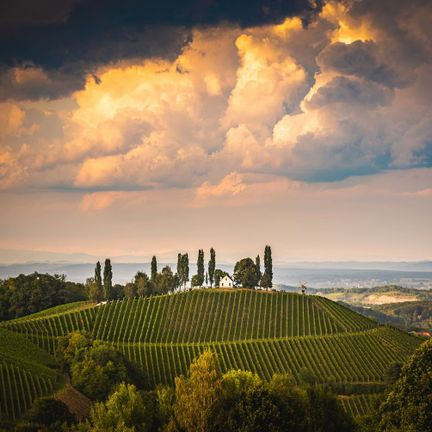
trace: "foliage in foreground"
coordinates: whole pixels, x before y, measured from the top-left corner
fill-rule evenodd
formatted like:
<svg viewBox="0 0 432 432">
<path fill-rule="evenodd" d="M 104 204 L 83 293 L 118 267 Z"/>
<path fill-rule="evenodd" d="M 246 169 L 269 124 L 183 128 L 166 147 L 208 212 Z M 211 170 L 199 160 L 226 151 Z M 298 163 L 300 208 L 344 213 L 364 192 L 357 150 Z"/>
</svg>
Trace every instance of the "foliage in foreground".
<svg viewBox="0 0 432 432">
<path fill-rule="evenodd" d="M 394 383 L 389 392 L 386 399 L 379 409 L 377 421 L 377 430 L 384 432 L 424 432 L 432 430 L 432 339 L 421 345 L 418 349 L 409 359 L 403 367 L 401 373 L 400 378 Z"/>
<path fill-rule="evenodd" d="M 355 427 L 352 420 L 337 403 L 335 398 L 323 390 L 315 387 L 300 388 L 293 385 L 291 378 L 285 375 L 276 375 L 270 383 L 266 384 L 254 373 L 242 371 L 230 371 L 222 376 L 217 367 L 217 356 L 212 352 L 206 351 L 192 363 L 188 376 L 176 377 L 175 388 L 159 387 L 156 392 L 140 392 L 134 385 L 120 384 L 104 403 L 98 403 L 93 407 L 89 420 L 75 426 L 72 430 L 84 432 L 114 431 L 135 432 L 159 431 L 172 432 L 259 432 L 263 430 L 277 432 L 353 431 Z"/>
</svg>

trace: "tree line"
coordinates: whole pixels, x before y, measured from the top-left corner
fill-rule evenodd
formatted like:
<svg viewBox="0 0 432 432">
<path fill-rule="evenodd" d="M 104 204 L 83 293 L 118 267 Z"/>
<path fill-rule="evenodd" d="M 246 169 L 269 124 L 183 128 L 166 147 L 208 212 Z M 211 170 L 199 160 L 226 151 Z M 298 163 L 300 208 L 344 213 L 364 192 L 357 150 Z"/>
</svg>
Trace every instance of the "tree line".
<svg viewBox="0 0 432 432">
<path fill-rule="evenodd" d="M 52 275 L 35 272 L 29 275 L 20 274 L 19 276 L 9 278 L 5 280 L 0 280 L 0 320 L 7 320 L 38 312 L 48 308 L 71 302 L 87 300 L 87 294 L 84 284 L 67 281 L 65 275 Z"/>
<path fill-rule="evenodd" d="M 99 260 L 96 264 L 93 277 L 87 279 L 85 284 L 66 281 L 66 275 L 54 275 L 35 273 L 28 275 L 21 274 L 17 277 L 0 280 L 0 320 L 7 320 L 38 312 L 55 306 L 76 301 L 93 300 L 99 302 L 106 300 L 166 294 L 181 288 L 185 288 L 190 280 L 192 287 L 212 286 L 219 287 L 221 278 L 229 274 L 216 266 L 216 253 L 213 247 L 209 251 L 209 257 L 206 269 L 204 249 L 198 249 L 197 266 L 197 273 L 190 278 L 189 253 L 179 253 L 177 259 L 177 267 L 174 273 L 170 266 L 164 266 L 159 272 L 156 255 L 151 258 L 151 265 L 150 276 L 142 271 L 138 271 L 131 282 L 124 284 L 113 284 L 113 270 L 110 258 L 105 259 L 103 268 Z M 243 258 L 235 264 L 232 278 L 236 286 L 252 288 L 259 287 L 266 289 L 272 288 L 272 280 L 273 276 L 271 250 L 270 246 L 266 246 L 264 252 L 264 272 L 261 274 L 260 255 L 256 257 L 254 262 L 251 258 Z"/>
<path fill-rule="evenodd" d="M 150 276 L 142 271 L 138 271 L 131 282 L 127 283 L 123 286 L 119 284 L 113 285 L 112 280 L 112 267 L 110 259 L 105 260 L 102 278 L 102 267 L 99 260 L 96 264 L 94 277 L 86 280 L 86 287 L 89 298 L 98 302 L 105 300 L 110 300 L 135 297 L 141 297 L 171 293 L 180 288 L 184 289 L 190 280 L 192 287 L 219 286 L 222 278 L 230 274 L 216 267 L 216 253 L 213 246 L 210 250 L 210 256 L 206 271 L 204 249 L 198 249 L 197 266 L 197 273 L 190 278 L 189 253 L 178 253 L 176 270 L 175 274 L 169 266 L 164 266 L 159 273 L 156 255 L 152 257 L 150 267 Z M 273 277 L 271 247 L 267 245 L 264 251 L 264 273 L 261 272 L 260 255 L 256 255 L 255 262 L 250 258 L 243 258 L 235 264 L 232 278 L 236 286 L 251 288 L 259 287 L 271 290 Z"/>
</svg>

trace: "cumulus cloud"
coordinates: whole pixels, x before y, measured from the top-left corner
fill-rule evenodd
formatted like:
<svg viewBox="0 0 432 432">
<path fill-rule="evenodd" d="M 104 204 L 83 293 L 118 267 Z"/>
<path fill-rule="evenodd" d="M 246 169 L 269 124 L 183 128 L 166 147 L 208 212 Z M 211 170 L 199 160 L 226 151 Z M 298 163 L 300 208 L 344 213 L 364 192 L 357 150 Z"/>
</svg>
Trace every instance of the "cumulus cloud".
<svg viewBox="0 0 432 432">
<path fill-rule="evenodd" d="M 380 54 L 376 43 L 372 41 L 365 41 L 357 40 L 350 44 L 338 42 L 328 45 L 318 56 L 317 61 L 321 68 L 329 69 L 341 74 L 350 75 L 381 84 L 388 87 L 401 87 L 407 84 L 408 78 L 399 76 L 397 72 L 391 65 L 380 62 L 379 58 Z"/>
<path fill-rule="evenodd" d="M 0 103 L 0 135 L 8 135 L 14 133 L 19 133 L 19 131 L 22 126 L 25 116 L 25 112 L 21 109 L 16 104 L 10 103 Z"/>
<path fill-rule="evenodd" d="M 320 87 L 310 100 L 304 105 L 309 109 L 317 109 L 329 105 L 337 103 L 344 104 L 351 106 L 359 105 L 363 109 L 375 108 L 381 105 L 387 105 L 391 102 L 393 94 L 384 87 L 376 84 L 373 82 L 349 78 L 342 76 L 337 76 L 330 81 L 324 86 Z"/>
<path fill-rule="evenodd" d="M 240 196 L 248 195 L 251 175 L 266 176 L 262 183 L 275 184 L 279 181 L 327 182 L 399 168 L 411 169 L 432 164 L 432 140 L 430 99 L 432 90 L 429 78 L 431 72 L 429 31 L 422 16 L 432 16 L 432 9 L 422 0 L 416 0 L 420 10 L 404 2 L 397 3 L 395 14 L 386 18 L 381 5 L 363 0 L 359 2 L 328 2 L 320 13 L 306 27 L 300 18 L 288 18 L 279 23 L 244 28 L 230 25 L 193 29 L 188 43 L 172 59 L 145 59 L 129 58 L 103 65 L 99 62 L 93 74 L 87 74 L 84 88 L 61 102 L 69 106 L 56 116 L 49 114 L 42 103 L 9 102 L 24 114 L 16 129 L 4 140 L 3 175 L 9 186 L 18 180 L 11 167 L 20 165 L 20 183 L 36 184 L 43 175 L 52 186 L 100 191 L 182 189 L 195 188 L 200 199 L 220 199 L 219 191 L 231 192 L 243 187 Z M 55 86 L 62 81 L 62 75 L 53 76 L 41 67 L 16 67 L 8 72 L 9 81 L 17 92 L 20 85 L 28 93 L 34 88 Z M 31 138 L 19 136 L 18 130 L 35 122 L 41 127 Z M 396 31 L 395 26 L 410 42 L 411 53 Z M 4 107 L 4 119 L 10 116 Z"/>
<path fill-rule="evenodd" d="M 1 2 L 0 7 L 0 63 L 2 80 L 8 82 L 9 68 L 31 65 L 43 69 L 50 78 L 50 85 L 41 86 L 38 90 L 30 86 L 16 85 L 4 90 L 0 94 L 17 95 L 29 99 L 58 97 L 83 87 L 87 73 L 93 73 L 101 66 L 122 60 L 153 58 L 175 59 L 190 41 L 193 27 L 210 27 L 228 23 L 245 27 L 277 22 L 287 16 L 301 16 L 305 24 L 321 7 L 321 2 L 302 0 L 283 2 L 271 0 L 214 0 L 206 1 L 188 0 L 180 2 L 171 0 L 157 1 L 115 0 L 103 1 L 99 0 L 91 1 L 68 0 L 64 1 L 42 0 L 35 5 L 31 0 L 21 0 L 13 2 Z"/>
<path fill-rule="evenodd" d="M 209 197 L 218 197 L 228 195 L 237 195 L 245 190 L 246 186 L 243 182 L 243 177 L 236 172 L 232 172 L 227 175 L 216 185 L 212 185 L 207 181 L 198 187 L 196 193 L 198 199 L 205 199 Z"/>
</svg>

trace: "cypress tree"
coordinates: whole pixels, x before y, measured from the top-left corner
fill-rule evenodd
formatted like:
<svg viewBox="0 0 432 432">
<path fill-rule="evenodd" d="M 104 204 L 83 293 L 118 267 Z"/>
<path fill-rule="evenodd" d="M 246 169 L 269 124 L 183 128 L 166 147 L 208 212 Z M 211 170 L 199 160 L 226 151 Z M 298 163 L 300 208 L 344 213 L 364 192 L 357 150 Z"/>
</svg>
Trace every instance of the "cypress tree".
<svg viewBox="0 0 432 432">
<path fill-rule="evenodd" d="M 102 277 L 101 274 L 101 265 L 99 261 L 98 261 L 95 268 L 95 283 L 96 289 L 95 296 L 97 301 L 99 302 L 103 297 Z"/>
<path fill-rule="evenodd" d="M 258 277 L 258 285 L 259 285 L 262 275 L 261 271 L 260 262 L 260 257 L 261 256 L 257 255 L 255 260 L 255 264 L 257 269 Z"/>
<path fill-rule="evenodd" d="M 272 288 L 272 281 L 273 275 L 272 264 L 271 247 L 267 245 L 265 246 L 264 257 L 264 273 L 262 277 L 261 284 L 262 287 L 267 288 Z"/>
<path fill-rule="evenodd" d="M 212 286 L 214 281 L 214 276 L 216 264 L 216 258 L 215 251 L 212 247 L 210 250 L 210 259 L 208 265 L 208 273 L 210 284 L 210 286 Z"/>
<path fill-rule="evenodd" d="M 181 279 L 181 263 L 182 265 L 181 261 L 182 257 L 181 253 L 178 253 L 177 262 L 177 274 L 180 279 Z"/>
<path fill-rule="evenodd" d="M 103 280 L 104 290 L 105 299 L 107 300 L 111 300 L 112 298 L 112 269 L 110 259 L 107 258 L 105 261 L 104 268 Z"/>
<path fill-rule="evenodd" d="M 151 281 L 154 282 L 155 282 L 157 274 L 157 263 L 156 256 L 153 256 L 151 262 Z"/>
<path fill-rule="evenodd" d="M 189 279 L 189 260 L 187 252 L 186 254 L 182 255 L 181 260 L 182 278 L 182 282 L 185 286 L 186 283 Z"/>
<path fill-rule="evenodd" d="M 200 248 L 198 252 L 197 267 L 197 273 L 199 286 L 202 286 L 204 282 L 205 273 L 204 266 L 204 251 L 201 249 Z"/>
</svg>

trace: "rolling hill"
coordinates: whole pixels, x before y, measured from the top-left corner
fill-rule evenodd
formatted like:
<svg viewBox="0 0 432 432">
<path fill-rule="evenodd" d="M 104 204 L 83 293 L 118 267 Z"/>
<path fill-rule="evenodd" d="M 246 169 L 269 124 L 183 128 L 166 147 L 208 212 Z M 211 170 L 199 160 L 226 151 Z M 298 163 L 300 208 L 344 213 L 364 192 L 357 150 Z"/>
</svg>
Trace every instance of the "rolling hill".
<svg viewBox="0 0 432 432">
<path fill-rule="evenodd" d="M 1 335 L 10 341 L 12 335 L 25 344 L 29 353 L 38 353 L 34 357 L 38 362 L 33 366 L 24 355 L 2 343 L 0 350 L 0 364 L 10 365 L 13 357 L 21 358 L 22 367 L 30 374 L 48 379 L 46 394 L 56 385 L 55 350 L 58 337 L 75 330 L 87 330 L 96 339 L 110 343 L 123 353 L 143 375 L 147 388 L 153 388 L 158 384 L 173 384 L 174 377 L 186 373 L 192 360 L 208 346 L 219 354 L 221 370 L 240 369 L 255 371 L 266 381 L 275 373 L 290 373 L 296 382 L 301 382 L 306 375 L 321 383 L 330 383 L 341 393 L 348 393 L 354 388 L 361 393 L 371 393 L 382 387 L 385 373 L 390 364 L 404 361 L 422 341 L 395 328 L 383 326 L 343 306 L 322 297 L 278 292 L 269 292 L 237 289 L 231 290 L 203 289 L 162 296 L 108 302 L 104 304 L 58 309 L 0 324 Z M 20 373 L 10 372 L 12 366 L 7 366 L 1 382 L 4 400 L 12 398 L 13 402 L 1 403 L 2 416 L 14 418 L 18 416 L 16 400 L 26 391 Z M 344 405 L 361 411 L 371 398 L 363 397 L 356 403 L 344 399 Z M 27 408 L 33 396 L 29 396 L 23 410 Z"/>
</svg>

